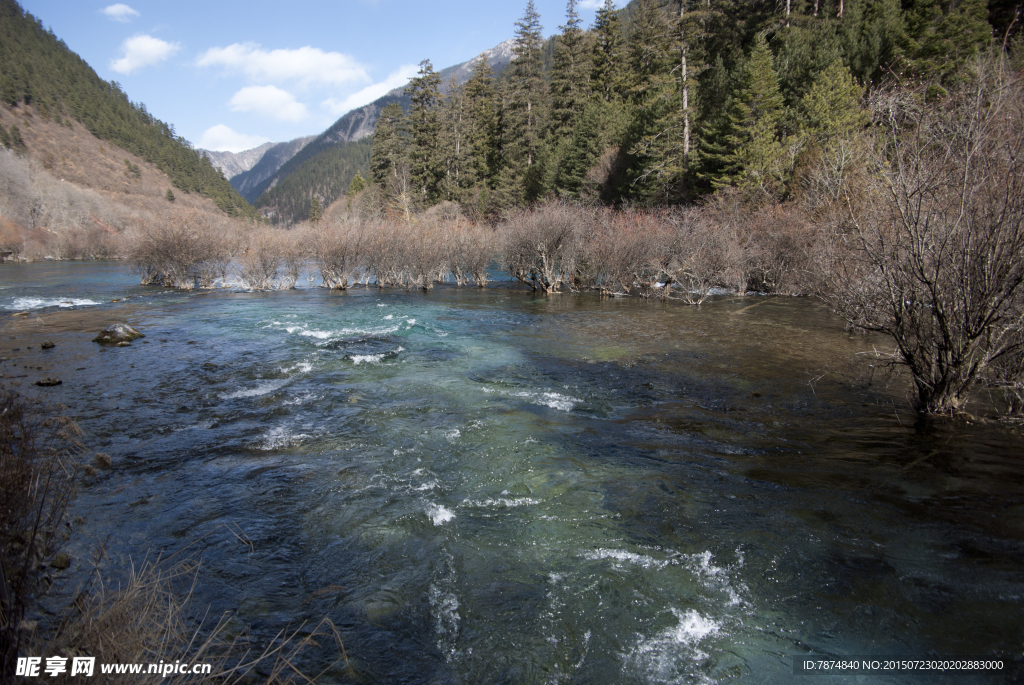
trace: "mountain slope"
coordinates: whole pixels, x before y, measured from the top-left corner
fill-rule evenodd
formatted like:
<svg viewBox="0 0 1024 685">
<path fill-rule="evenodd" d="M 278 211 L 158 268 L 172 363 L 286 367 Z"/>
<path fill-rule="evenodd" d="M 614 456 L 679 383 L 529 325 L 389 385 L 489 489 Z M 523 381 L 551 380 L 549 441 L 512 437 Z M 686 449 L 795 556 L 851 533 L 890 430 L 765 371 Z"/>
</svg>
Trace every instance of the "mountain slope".
<svg viewBox="0 0 1024 685">
<path fill-rule="evenodd" d="M 89 132 L 138 156 L 154 165 L 169 176 L 175 188 L 186 193 L 194 192 L 212 199 L 228 215 L 256 217 L 255 211 L 234 189 L 220 171 L 214 168 L 208 159 L 199 154 L 167 124 L 150 115 L 142 104 L 133 104 L 117 84 L 103 81 L 90 66 L 31 15 L 24 12 L 14 0 L 0 0 L 0 101 L 6 106 L 31 105 L 43 118 L 52 118 L 59 124 L 66 116 L 81 123 Z"/>
<path fill-rule="evenodd" d="M 387 105 L 397 101 L 407 111 L 410 101 L 401 88 L 396 88 L 372 103 L 348 112 L 255 188 L 255 198 L 247 189 L 242 193 L 266 216 L 273 216 L 275 221 L 288 223 L 307 219 L 310 201 L 315 193 L 325 206 L 345 191 L 356 171 L 365 173 L 369 159 L 368 147 L 363 165 L 351 166 L 364 156 L 361 148 L 341 153 L 336 150 L 371 137 L 379 114 Z M 514 39 L 510 39 L 482 53 L 473 59 L 444 69 L 438 72 L 445 84 L 453 77 L 458 84 L 466 83 L 472 73 L 473 64 L 482 56 L 486 56 L 496 75 L 511 61 Z M 317 179 L 316 169 L 330 171 L 330 178 Z M 296 173 L 297 178 L 285 185 L 285 180 Z"/>
<path fill-rule="evenodd" d="M 261 187 L 264 181 L 276 174 L 280 168 L 308 145 L 317 136 L 306 136 L 286 142 L 274 144 L 266 150 L 259 160 L 248 169 L 230 177 L 231 185 L 251 203 L 262 193 Z"/>
<path fill-rule="evenodd" d="M 229 181 L 235 176 L 252 168 L 275 143 L 269 142 L 254 148 L 236 153 L 227 151 L 218 151 L 196 148 L 196 152 L 209 158 L 214 167 L 219 169 Z"/>
</svg>

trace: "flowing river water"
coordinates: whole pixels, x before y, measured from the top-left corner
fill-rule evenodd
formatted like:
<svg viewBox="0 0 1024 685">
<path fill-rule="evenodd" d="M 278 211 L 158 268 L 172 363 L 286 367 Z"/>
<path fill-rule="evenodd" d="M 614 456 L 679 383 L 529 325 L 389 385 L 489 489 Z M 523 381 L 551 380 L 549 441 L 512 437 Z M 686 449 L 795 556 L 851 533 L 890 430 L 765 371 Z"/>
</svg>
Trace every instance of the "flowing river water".
<svg viewBox="0 0 1024 685">
<path fill-rule="evenodd" d="M 851 334 L 813 299 L 716 296 L 701 307 L 570 295 L 540 297 L 503 285 L 483 290 L 439 287 L 430 292 L 386 290 L 185 293 L 138 286 L 122 264 L 0 265 L 0 372 L 28 389 L 37 376 L 57 375 L 64 384 L 33 393 L 67 406 L 92 449 L 112 455 L 113 469 L 85 478 L 71 514 L 80 517 L 67 578 L 89 573 L 91 552 L 105 540 L 112 563 L 192 546 L 203 558 L 194 605 L 233 613 L 259 637 L 327 615 L 339 628 L 350 662 L 327 671 L 323 682 L 524 683 L 1012 682 L 1020 676 L 1024 633 L 1024 441 L 1019 428 L 992 423 L 919 419 L 908 410 L 906 378 L 892 378 L 870 352 L 887 348 L 883 338 Z M 797 654 L 1003 658 L 1002 672 L 903 673 L 874 676 L 793 675 Z M 102 348 L 89 340 L 112 321 L 128 321 L 147 335 L 127 348 Z"/>
</svg>

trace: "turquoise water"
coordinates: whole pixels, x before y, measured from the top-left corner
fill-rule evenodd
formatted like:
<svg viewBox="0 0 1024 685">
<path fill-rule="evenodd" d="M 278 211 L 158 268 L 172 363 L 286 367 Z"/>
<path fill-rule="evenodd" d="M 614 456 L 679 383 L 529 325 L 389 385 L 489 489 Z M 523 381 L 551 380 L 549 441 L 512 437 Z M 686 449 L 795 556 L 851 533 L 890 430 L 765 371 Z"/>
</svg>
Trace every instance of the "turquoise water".
<svg viewBox="0 0 1024 685">
<path fill-rule="evenodd" d="M 324 682 L 541 683 L 857 682 L 856 677 L 793 676 L 793 655 L 997 656 L 1019 669 L 1024 632 L 1024 484 L 1020 433 L 1012 427 L 920 420 L 907 410 L 906 382 L 870 366 L 884 339 L 851 335 L 815 301 L 717 297 L 701 307 L 559 295 L 545 299 L 507 287 L 417 292 L 379 290 L 181 293 L 136 287 L 119 265 L 30 265 L 4 280 L 6 297 L 89 298 L 97 305 L 43 305 L 26 317 L 3 319 L 7 375 L 60 375 L 62 386 L 40 390 L 78 419 L 93 449 L 111 454 L 115 468 L 86 481 L 72 513 L 81 517 L 69 577 L 88 571 L 90 550 L 106 539 L 112 562 L 192 546 L 203 558 L 196 604 L 236 614 L 258 637 L 327 615 L 340 629 L 353 670 L 329 670 Z M 126 320 L 148 336 L 127 348 L 102 348 L 88 341 L 106 320 Z M 1013 682 L 1010 672 L 948 675 L 945 682 Z M 865 682 L 943 682 L 942 675 L 863 676 Z M 228 528 L 241 530 L 254 544 L 250 552 Z M 55 350 L 39 351 L 35 338 L 55 341 Z"/>
</svg>

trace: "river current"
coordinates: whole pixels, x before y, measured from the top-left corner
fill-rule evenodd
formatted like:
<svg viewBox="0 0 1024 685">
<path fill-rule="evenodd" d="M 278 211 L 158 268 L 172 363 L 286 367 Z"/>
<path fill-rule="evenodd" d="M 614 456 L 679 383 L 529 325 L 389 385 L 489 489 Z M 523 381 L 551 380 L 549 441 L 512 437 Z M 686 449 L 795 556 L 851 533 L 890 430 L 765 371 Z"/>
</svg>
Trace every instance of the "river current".
<svg viewBox="0 0 1024 685">
<path fill-rule="evenodd" d="M 351 667 L 329 669 L 322 682 L 525 683 L 1014 682 L 1024 660 L 1024 436 L 1012 425 L 919 419 L 909 410 L 907 378 L 893 377 L 873 353 L 887 351 L 884 338 L 851 334 L 817 302 L 808 299 L 718 296 L 699 306 L 564 294 L 541 298 L 504 283 L 483 290 L 440 286 L 429 292 L 365 288 L 254 293 L 226 290 L 188 293 L 141 287 L 120 263 L 0 265 L 0 372 L 30 393 L 67 406 L 91 449 L 111 455 L 113 468 L 85 478 L 71 513 L 79 518 L 67 578 L 89 573 L 93 551 L 105 541 L 111 565 L 190 547 L 203 558 L 194 603 L 216 615 L 229 610 L 258 637 L 327 616 L 339 627 Z M 793 656 L 1000 657 L 1003 672 L 897 673 L 875 676 L 793 675 Z M 105 349 L 89 341 L 104 325 L 125 320 L 147 335 L 129 347 Z M 59 376 L 62 386 L 38 389 L 29 384 L 43 375 Z"/>
</svg>

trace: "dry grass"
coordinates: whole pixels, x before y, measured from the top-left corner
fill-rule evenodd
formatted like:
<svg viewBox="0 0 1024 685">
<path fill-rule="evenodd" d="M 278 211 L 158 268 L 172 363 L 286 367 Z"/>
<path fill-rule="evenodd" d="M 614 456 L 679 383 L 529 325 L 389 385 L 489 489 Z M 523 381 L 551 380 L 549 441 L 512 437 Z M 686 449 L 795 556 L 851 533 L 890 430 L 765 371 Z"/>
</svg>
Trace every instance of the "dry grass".
<svg viewBox="0 0 1024 685">
<path fill-rule="evenodd" d="M 0 511 L 0 674 L 11 673 L 23 636 L 22 622 L 38 596 L 48 588 L 47 566 L 60 543 L 67 506 L 74 491 L 74 478 L 83 450 L 77 425 L 54 409 L 38 402 L 23 398 L 11 388 L 0 388 L 0 491 L 4 499 Z"/>
<path fill-rule="evenodd" d="M 338 666 L 350 670 L 341 636 L 327 617 L 312 627 L 306 624 L 282 630 L 261 646 L 245 632 L 234 633 L 235 623 L 227 613 L 214 626 L 205 626 L 191 614 L 194 608 L 193 591 L 199 575 L 199 562 L 193 558 L 176 560 L 146 560 L 138 567 L 132 566 L 124 583 L 116 588 L 105 588 L 97 571 L 94 591 L 79 593 L 71 613 L 48 639 L 38 639 L 26 650 L 34 654 L 59 655 L 70 659 L 76 656 L 90 656 L 96 659 L 95 676 L 105 683 L 165 683 L 180 684 L 204 682 L 285 684 L 314 682 L 319 675 Z M 100 664 L 161 664 L 210 665 L 210 674 L 183 673 L 100 674 Z M 307 673 L 302 659 L 313 651 L 318 664 L 329 664 L 319 673 Z M 54 682 L 72 682 L 78 680 L 66 674 Z"/>
</svg>

